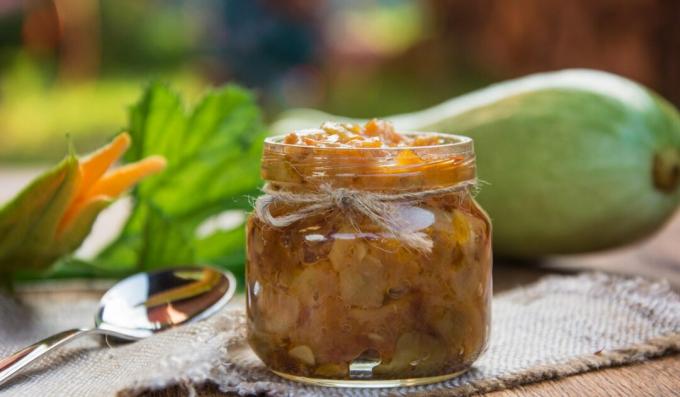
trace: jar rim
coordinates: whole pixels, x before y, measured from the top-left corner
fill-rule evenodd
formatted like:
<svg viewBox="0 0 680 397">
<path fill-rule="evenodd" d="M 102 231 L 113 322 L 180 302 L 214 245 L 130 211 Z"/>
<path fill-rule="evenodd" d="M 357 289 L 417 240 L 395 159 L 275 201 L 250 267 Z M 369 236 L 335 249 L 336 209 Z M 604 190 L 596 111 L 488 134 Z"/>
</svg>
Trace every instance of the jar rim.
<svg viewBox="0 0 680 397">
<path fill-rule="evenodd" d="M 323 147 L 307 145 L 283 143 L 284 135 L 265 138 L 261 167 L 262 178 L 279 186 L 287 185 L 299 187 L 303 185 L 312 189 L 323 184 L 362 190 L 414 190 L 452 185 L 465 181 L 473 180 L 476 176 L 475 157 L 472 138 L 460 135 L 414 131 L 400 133 L 407 136 L 439 136 L 445 143 L 426 146 L 402 146 L 373 148 L 353 147 Z M 407 159 L 414 155 L 421 160 L 416 162 L 400 161 L 400 156 L 408 152 Z M 319 131 L 314 129 L 296 131 L 296 133 L 310 133 Z"/>
<path fill-rule="evenodd" d="M 424 131 L 407 131 L 398 133 L 409 137 L 424 136 L 436 136 L 442 139 L 445 143 L 432 145 L 416 146 L 369 147 L 350 147 L 346 146 L 332 147 L 323 147 L 300 144 L 292 144 L 281 142 L 288 134 L 283 134 L 264 138 L 265 149 L 269 149 L 276 150 L 277 148 L 292 147 L 302 150 L 307 149 L 313 150 L 318 153 L 322 153 L 326 151 L 337 153 L 340 151 L 359 151 L 368 153 L 373 152 L 398 152 L 404 150 L 431 151 L 444 151 L 451 154 L 465 154 L 474 152 L 473 141 L 470 137 L 463 135 Z M 302 136 L 313 133 L 322 132 L 323 130 L 316 128 L 294 130 L 295 133 Z"/>
</svg>

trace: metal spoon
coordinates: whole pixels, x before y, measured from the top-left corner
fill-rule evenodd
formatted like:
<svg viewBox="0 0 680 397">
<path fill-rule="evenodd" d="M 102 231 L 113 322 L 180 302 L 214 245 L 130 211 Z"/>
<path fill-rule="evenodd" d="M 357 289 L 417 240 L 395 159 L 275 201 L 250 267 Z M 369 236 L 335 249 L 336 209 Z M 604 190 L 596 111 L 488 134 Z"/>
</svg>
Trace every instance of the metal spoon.
<svg viewBox="0 0 680 397">
<path fill-rule="evenodd" d="M 47 338 L 0 360 L 0 386 L 28 364 L 55 348 L 83 335 L 100 334 L 133 341 L 148 337 L 157 332 L 182 324 L 202 320 L 214 314 L 232 298 L 236 289 L 236 280 L 231 272 L 223 272 L 207 267 L 181 267 L 149 273 L 142 273 L 131 276 L 119 282 L 106 292 L 101 299 L 93 328 L 83 328 L 67 330 Z"/>
</svg>

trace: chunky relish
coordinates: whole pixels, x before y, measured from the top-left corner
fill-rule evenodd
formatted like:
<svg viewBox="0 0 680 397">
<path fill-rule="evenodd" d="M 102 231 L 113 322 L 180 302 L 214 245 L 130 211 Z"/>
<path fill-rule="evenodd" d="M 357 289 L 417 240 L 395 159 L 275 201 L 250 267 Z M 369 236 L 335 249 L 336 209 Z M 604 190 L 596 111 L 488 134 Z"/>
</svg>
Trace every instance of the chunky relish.
<svg viewBox="0 0 680 397">
<path fill-rule="evenodd" d="M 272 189 L 293 194 L 315 192 L 321 185 L 348 188 L 360 193 L 369 189 L 387 197 L 426 188 L 441 188 L 445 192 L 391 203 L 394 212 L 404 223 L 407 232 L 421 233 L 433 243 L 430 251 L 412 249 L 360 211 L 340 206 L 312 214 L 283 228 L 274 226 L 253 214 L 247 222 L 247 296 L 249 340 L 254 352 L 276 373 L 297 380 L 330 385 L 370 380 L 385 385 L 424 383 L 455 375 L 468 368 L 484 349 L 488 337 L 491 293 L 491 226 L 487 216 L 474 200 L 469 189 L 449 189 L 474 178 L 474 155 L 468 138 L 430 134 L 399 134 L 388 122 L 373 120 L 364 125 L 324 123 L 320 129 L 293 133 L 269 141 L 265 148 L 263 174 Z M 300 205 L 283 203 L 271 209 L 274 216 L 282 216 L 300 210 Z M 412 164 L 418 167 L 399 167 Z"/>
</svg>

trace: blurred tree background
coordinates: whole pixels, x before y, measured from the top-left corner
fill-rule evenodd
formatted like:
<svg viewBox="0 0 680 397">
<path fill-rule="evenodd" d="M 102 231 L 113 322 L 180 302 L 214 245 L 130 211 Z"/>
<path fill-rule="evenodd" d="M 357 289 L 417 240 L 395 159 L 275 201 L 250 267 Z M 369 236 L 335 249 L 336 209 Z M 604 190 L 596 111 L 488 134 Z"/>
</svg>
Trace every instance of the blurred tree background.
<svg viewBox="0 0 680 397">
<path fill-rule="evenodd" d="M 0 163 L 50 161 L 61 157 L 66 149 L 66 134 L 72 136 L 79 151 L 84 152 L 102 143 L 126 124 L 126 107 L 136 99 L 143 84 L 152 79 L 166 80 L 192 98 L 207 87 L 233 81 L 255 90 L 268 118 L 285 108 L 304 106 L 350 116 L 378 116 L 418 110 L 489 83 L 534 72 L 573 67 L 587 67 L 610 71 L 638 80 L 680 106 L 680 2 L 669 0 L 574 0 L 567 2 L 536 0 L 478 0 L 374 1 L 251 0 L 160 1 L 110 0 L 90 1 L 68 0 L 3 0 L 0 4 Z"/>
</svg>

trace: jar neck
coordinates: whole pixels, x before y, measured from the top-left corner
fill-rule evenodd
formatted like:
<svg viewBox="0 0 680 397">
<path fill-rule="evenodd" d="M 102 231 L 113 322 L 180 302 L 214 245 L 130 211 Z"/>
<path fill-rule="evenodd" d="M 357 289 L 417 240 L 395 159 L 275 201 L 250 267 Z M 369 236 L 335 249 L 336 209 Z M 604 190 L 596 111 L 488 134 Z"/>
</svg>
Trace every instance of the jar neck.
<svg viewBox="0 0 680 397">
<path fill-rule="evenodd" d="M 444 144 L 434 146 L 382 148 L 339 148 L 315 147 L 283 144 L 277 141 L 277 137 L 269 138 L 265 143 L 261 172 L 263 178 L 273 187 L 280 190 L 301 191 L 317 191 L 321 185 L 358 190 L 388 192 L 404 192 L 447 188 L 461 184 L 468 184 L 476 178 L 475 158 L 472 143 L 469 138 L 451 135 L 442 135 L 446 140 Z"/>
</svg>

